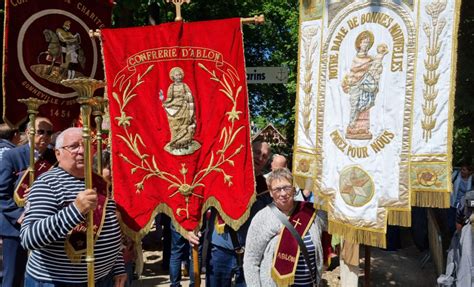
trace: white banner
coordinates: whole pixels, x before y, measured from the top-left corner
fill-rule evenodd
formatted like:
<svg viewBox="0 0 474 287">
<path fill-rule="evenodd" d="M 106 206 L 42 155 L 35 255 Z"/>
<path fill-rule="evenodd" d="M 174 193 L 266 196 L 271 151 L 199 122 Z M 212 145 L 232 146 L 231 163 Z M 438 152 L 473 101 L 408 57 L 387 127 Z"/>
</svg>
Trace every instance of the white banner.
<svg viewBox="0 0 474 287">
<path fill-rule="evenodd" d="M 324 207 L 329 211 L 329 231 L 343 235 L 348 240 L 375 246 L 385 246 L 385 232 L 387 223 L 405 226 L 411 226 L 411 205 L 438 207 L 448 207 L 450 190 L 452 122 L 456 45 L 460 1 L 434 0 L 415 0 L 411 5 L 397 1 L 302 1 L 300 7 L 300 36 L 298 81 L 296 138 L 294 158 L 294 173 L 299 187 L 311 186 L 325 202 Z"/>
</svg>

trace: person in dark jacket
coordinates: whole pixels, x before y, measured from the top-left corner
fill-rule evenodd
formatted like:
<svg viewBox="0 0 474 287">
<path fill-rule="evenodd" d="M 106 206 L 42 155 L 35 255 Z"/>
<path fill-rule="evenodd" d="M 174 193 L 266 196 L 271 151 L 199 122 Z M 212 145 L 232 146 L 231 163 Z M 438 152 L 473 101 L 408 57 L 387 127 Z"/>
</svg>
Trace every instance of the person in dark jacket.
<svg viewBox="0 0 474 287">
<path fill-rule="evenodd" d="M 13 148 L 17 146 L 20 141 L 20 133 L 18 129 L 12 128 L 10 127 L 5 123 L 1 124 L 0 125 L 0 162 L 2 158 L 2 155 L 5 151 Z"/>
<path fill-rule="evenodd" d="M 20 246 L 20 229 L 24 216 L 24 208 L 17 206 L 14 200 L 14 189 L 20 173 L 29 168 L 30 143 L 5 151 L 1 160 L 0 179 L 0 235 L 3 241 L 3 278 L 2 287 L 20 286 L 24 275 L 27 257 L 27 252 Z M 54 153 L 51 149 L 48 149 L 53 131 L 53 125 L 49 119 L 42 117 L 37 117 L 35 123 L 36 131 L 33 144 L 35 151 L 35 160 L 42 159 L 47 160 L 50 164 L 54 164 L 56 160 Z M 27 131 L 32 128 L 28 126 Z"/>
</svg>

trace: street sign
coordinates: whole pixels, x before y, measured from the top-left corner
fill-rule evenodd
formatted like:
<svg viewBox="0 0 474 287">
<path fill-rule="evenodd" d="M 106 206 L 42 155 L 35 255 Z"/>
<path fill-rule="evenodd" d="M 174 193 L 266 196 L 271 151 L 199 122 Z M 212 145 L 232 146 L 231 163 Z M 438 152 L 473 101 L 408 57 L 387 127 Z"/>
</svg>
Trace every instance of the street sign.
<svg viewBox="0 0 474 287">
<path fill-rule="evenodd" d="M 287 83 L 288 79 L 288 67 L 246 67 L 247 79 L 247 84 L 283 84 Z"/>
</svg>

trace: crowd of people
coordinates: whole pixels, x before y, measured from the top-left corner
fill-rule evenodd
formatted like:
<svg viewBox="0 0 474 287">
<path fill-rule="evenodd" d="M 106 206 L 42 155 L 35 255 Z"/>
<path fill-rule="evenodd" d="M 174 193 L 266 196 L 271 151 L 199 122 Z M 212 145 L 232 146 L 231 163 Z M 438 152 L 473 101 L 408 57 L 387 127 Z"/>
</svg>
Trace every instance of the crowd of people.
<svg viewBox="0 0 474 287">
<path fill-rule="evenodd" d="M 140 259 L 140 243 L 133 242 L 121 232 L 118 213 L 110 191 L 101 182 L 111 181 L 110 154 L 107 150 L 102 153 L 103 179 L 93 179 L 93 189 L 85 189 L 85 161 L 82 128 L 70 128 L 56 133 L 50 120 L 44 117 L 37 117 L 33 126 L 28 125 L 24 134 L 34 131 L 34 141 L 20 143 L 20 132 L 5 125 L 0 126 L 0 236 L 2 240 L 3 263 L 2 270 L 2 286 L 87 286 L 88 276 L 85 248 L 85 220 L 89 210 L 102 215 L 103 220 L 94 223 L 99 231 L 94 234 L 94 276 L 97 286 L 130 286 L 134 275 L 133 264 Z M 324 228 L 324 221 L 309 202 L 294 200 L 301 193 L 294 188 L 292 176 L 287 167 L 286 156 L 275 154 L 270 161 L 271 150 L 269 143 L 257 141 L 252 144 L 257 198 L 251 209 L 249 219 L 236 231 L 225 225 L 217 227 L 219 214 L 212 208 L 202 217 L 205 222 L 200 233 L 189 232 L 185 238 L 179 234 L 169 220 L 157 220 L 157 227 L 168 229 L 167 238 L 169 249 L 164 255 L 162 269 L 169 270 L 170 286 L 181 286 L 181 263 L 189 260 L 190 246 L 199 245 L 201 264 L 206 273 L 206 286 L 277 286 L 282 284 L 296 286 L 314 286 L 320 281 L 323 262 L 321 233 Z M 34 147 L 34 162 L 46 161 L 51 165 L 50 169 L 37 177 L 33 184 L 26 187 L 24 207 L 15 201 L 14 191 L 21 182 L 24 173 L 29 171 L 30 146 Z M 192 262 L 188 268 L 193 279 Z"/>
<path fill-rule="evenodd" d="M 31 143 L 19 130 L 10 128 L 5 124 L 0 125 L 0 233 L 2 245 L 3 265 L 0 269 L 3 286 L 87 286 L 88 276 L 85 252 L 84 222 L 88 212 L 94 210 L 102 215 L 103 221 L 97 223 L 100 231 L 95 234 L 95 274 L 96 286 L 131 286 L 132 280 L 140 273 L 141 243 L 132 241 L 120 231 L 119 216 L 109 188 L 86 189 L 84 179 L 84 149 L 81 128 L 71 128 L 55 133 L 52 122 L 44 117 L 37 117 L 33 126 L 29 124 L 23 134 L 29 135 L 32 129 L 35 134 Z M 327 232 L 325 214 L 313 208 L 314 195 L 308 188 L 296 189 L 285 155 L 272 154 L 269 143 L 258 141 L 252 144 L 253 158 L 256 186 L 256 202 L 252 205 L 248 220 L 236 231 L 221 222 L 218 212 L 212 208 L 203 215 L 203 228 L 197 233 L 191 231 L 183 237 L 166 215 L 160 214 L 156 221 L 157 229 L 163 229 L 162 236 L 156 239 L 162 242 L 163 249 L 162 270 L 169 272 L 170 286 L 181 286 L 183 263 L 189 271 L 190 286 L 194 286 L 193 264 L 190 255 L 191 246 L 199 245 L 200 270 L 205 270 L 206 286 L 315 286 L 320 282 L 323 267 L 328 268 L 335 254 L 331 246 L 331 239 Z M 468 223 L 469 216 L 466 212 L 465 199 L 474 184 L 471 165 L 463 162 L 452 174 L 453 192 L 451 196 L 451 206 L 445 218 L 451 235 Z M 14 194 L 29 168 L 30 146 L 34 147 L 34 162 L 45 162 L 52 166 L 49 170 L 37 177 L 33 185 L 26 187 L 26 205 L 22 206 L 15 201 Z M 105 183 L 113 181 L 110 166 L 110 152 L 106 149 L 102 154 L 102 174 Z M 94 158 L 94 169 L 98 171 Z"/>
</svg>

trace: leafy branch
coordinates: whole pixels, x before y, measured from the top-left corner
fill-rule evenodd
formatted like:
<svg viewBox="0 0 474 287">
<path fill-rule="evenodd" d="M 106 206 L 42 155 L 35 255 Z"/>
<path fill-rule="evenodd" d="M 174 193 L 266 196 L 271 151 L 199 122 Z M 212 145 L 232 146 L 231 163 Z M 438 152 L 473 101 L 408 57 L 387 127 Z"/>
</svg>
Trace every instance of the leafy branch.
<svg viewBox="0 0 474 287">
<path fill-rule="evenodd" d="M 242 90 L 242 86 L 237 87 L 234 97 L 234 90 L 229 81 L 227 74 L 223 73 L 222 79 L 217 78 L 215 71 L 211 71 L 201 63 L 198 63 L 199 67 L 208 73 L 211 77 L 210 79 L 219 83 L 222 88 L 218 89 L 229 99 L 230 99 L 233 105 L 231 111 L 226 113 L 228 116 L 228 120 L 231 124 L 230 126 L 222 129 L 219 141 L 223 143 L 222 148 L 217 151 L 215 155 L 219 155 L 217 161 L 215 158 L 214 152 L 212 152 L 210 161 L 207 167 L 196 173 L 191 185 L 194 186 L 201 184 L 202 180 L 209 174 L 214 171 L 223 174 L 224 178 L 224 182 L 231 186 L 232 184 L 232 176 L 227 174 L 221 167 L 223 164 L 227 163 L 232 166 L 236 165 L 232 159 L 240 152 L 244 145 L 241 145 L 235 149 L 233 153 L 229 155 L 225 155 L 227 151 L 234 142 L 236 137 L 244 127 L 243 125 L 235 130 L 235 121 L 240 119 L 239 115 L 243 112 L 237 110 L 237 100 Z"/>
<path fill-rule="evenodd" d="M 145 82 L 143 78 L 155 67 L 151 64 L 146 71 L 142 75 L 138 74 L 137 81 L 132 88 L 130 79 L 123 91 L 119 90 L 122 94 L 122 102 L 121 100 L 116 92 L 112 93 L 113 97 L 118 103 L 120 111 L 120 117 L 115 117 L 119 126 L 123 127 L 126 135 L 118 135 L 119 138 L 123 140 L 136 157 L 140 159 L 140 163 L 138 164 L 129 159 L 127 156 L 122 153 L 119 156 L 133 167 L 130 174 L 134 174 L 137 170 L 141 170 L 146 173 L 142 180 L 135 184 L 137 194 L 143 190 L 145 181 L 154 176 L 164 180 L 172 185 L 181 185 L 182 183 L 176 176 L 167 172 L 164 172 L 159 169 L 154 156 L 151 156 L 151 165 L 149 161 L 151 155 L 141 152 L 140 147 L 146 148 L 146 146 L 139 134 L 133 134 L 129 132 L 128 128 L 131 124 L 133 117 L 127 116 L 125 109 L 132 99 L 136 97 L 135 89 Z"/>
</svg>

